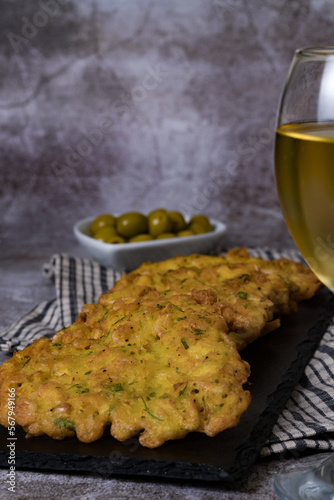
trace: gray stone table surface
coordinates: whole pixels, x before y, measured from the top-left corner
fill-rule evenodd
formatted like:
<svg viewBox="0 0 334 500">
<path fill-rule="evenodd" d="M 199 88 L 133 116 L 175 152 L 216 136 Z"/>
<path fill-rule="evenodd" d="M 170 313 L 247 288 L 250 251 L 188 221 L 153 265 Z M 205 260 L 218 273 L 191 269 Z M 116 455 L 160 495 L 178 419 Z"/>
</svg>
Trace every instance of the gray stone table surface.
<svg viewBox="0 0 334 500">
<path fill-rule="evenodd" d="M 132 478 L 121 479 L 117 478 L 103 478 L 98 476 L 74 474 L 68 475 L 21 471 L 16 471 L 16 488 L 15 493 L 8 491 L 7 476 L 8 470 L 0 470 L 0 498 L 5 499 L 31 499 L 35 498 L 48 499 L 58 498 L 69 499 L 111 499 L 115 500 L 131 498 L 156 499 L 204 500 L 215 499 L 248 500 L 275 499 L 273 484 L 275 474 L 287 464 L 298 463 L 302 466 L 306 466 L 311 457 L 299 459 L 285 459 L 278 457 L 274 459 L 260 460 L 250 471 L 249 477 L 246 483 L 236 491 L 228 491 L 207 485 L 184 484 L 180 482 L 160 482 L 155 480 Z M 7 247 L 7 256 L 1 263 L 0 298 L 0 331 L 43 300 L 54 298 L 55 293 L 53 284 L 42 275 L 42 265 L 49 260 L 52 250 L 50 244 L 50 252 L 31 252 L 25 257 L 15 257 L 15 246 Z M 73 255 L 81 255 L 81 250 L 74 245 L 61 249 Z M 0 352 L 0 360 L 7 359 L 6 354 Z"/>
<path fill-rule="evenodd" d="M 179 482 L 162 483 L 154 481 L 144 481 L 137 479 L 104 479 L 100 477 L 77 475 L 64 475 L 48 473 L 16 472 L 16 493 L 8 492 L 6 486 L 6 471 L 0 469 L 0 495 L 3 500 L 15 499 L 20 500 L 44 499 L 102 500 L 108 499 L 115 500 L 131 499 L 162 500 L 278 500 L 274 492 L 273 483 L 276 473 L 286 466 L 287 461 L 270 460 L 256 465 L 251 470 L 248 481 L 236 491 L 229 491 L 206 486 L 185 485 Z M 311 463 L 311 457 L 305 457 L 299 460 L 293 459 L 289 460 L 289 464 L 297 463 L 301 470 L 306 470 Z"/>
</svg>

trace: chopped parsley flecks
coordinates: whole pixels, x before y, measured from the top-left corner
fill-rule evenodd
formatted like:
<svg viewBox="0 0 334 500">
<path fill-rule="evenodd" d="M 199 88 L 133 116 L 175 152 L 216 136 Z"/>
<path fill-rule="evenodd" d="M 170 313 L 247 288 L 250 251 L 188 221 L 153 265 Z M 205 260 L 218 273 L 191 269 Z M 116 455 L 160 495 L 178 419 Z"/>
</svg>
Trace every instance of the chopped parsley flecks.
<svg viewBox="0 0 334 500">
<path fill-rule="evenodd" d="M 75 388 L 77 389 L 77 393 L 87 393 L 89 392 L 89 388 L 83 388 L 82 385 L 79 384 L 75 384 L 68 388 L 71 389 Z"/>
<path fill-rule="evenodd" d="M 163 421 L 163 419 L 161 419 L 152 413 L 150 411 L 143 397 L 141 395 L 142 402 L 143 400 L 144 407 L 144 411 L 145 411 L 153 418 L 158 421 Z"/>
<path fill-rule="evenodd" d="M 196 328 L 194 330 L 195 335 L 201 335 L 206 332 L 203 331 L 203 330 Z"/>
<path fill-rule="evenodd" d="M 108 311 L 106 311 L 102 317 L 98 320 L 98 323 L 101 323 L 104 318 L 108 315 Z"/>
<path fill-rule="evenodd" d="M 127 316 L 123 316 L 123 317 L 119 319 L 113 323 L 115 325 L 116 324 L 125 318 Z"/>
<path fill-rule="evenodd" d="M 64 418 L 58 418 L 55 422 L 56 425 L 61 429 L 67 429 L 73 431 L 75 430 L 75 423 Z"/>
<path fill-rule="evenodd" d="M 248 274 L 243 274 L 239 276 L 238 279 L 242 279 L 245 283 L 245 281 L 249 281 L 250 279 L 250 275 Z"/>
<path fill-rule="evenodd" d="M 188 345 L 186 340 L 184 340 L 186 339 L 182 337 L 181 340 L 181 342 L 185 349 L 188 349 L 189 347 L 189 345 Z"/>
<path fill-rule="evenodd" d="M 178 396 L 180 397 L 184 397 L 186 389 L 187 389 L 188 384 L 186 384 L 184 388 L 180 391 Z"/>
<path fill-rule="evenodd" d="M 26 366 L 29 362 L 31 359 L 32 358 L 29 358 L 23 363 L 22 368 Z"/>
<path fill-rule="evenodd" d="M 111 384 L 110 389 L 114 392 L 118 392 L 123 391 L 122 385 L 119 383 L 114 383 L 116 384 Z"/>
</svg>

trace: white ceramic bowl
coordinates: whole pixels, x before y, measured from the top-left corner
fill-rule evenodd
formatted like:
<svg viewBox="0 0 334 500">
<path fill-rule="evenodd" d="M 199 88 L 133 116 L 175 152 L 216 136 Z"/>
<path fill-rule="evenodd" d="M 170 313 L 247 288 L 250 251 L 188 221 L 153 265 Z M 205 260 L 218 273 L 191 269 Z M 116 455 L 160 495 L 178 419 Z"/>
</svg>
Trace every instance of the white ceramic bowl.
<svg viewBox="0 0 334 500">
<path fill-rule="evenodd" d="M 161 239 L 130 243 L 111 244 L 102 242 L 91 237 L 89 232 L 89 228 L 95 217 L 93 216 L 78 221 L 73 228 L 75 236 L 80 243 L 95 260 L 107 267 L 111 267 L 121 272 L 127 272 L 136 268 L 144 262 L 156 262 L 170 258 L 179 254 L 188 255 L 195 253 L 207 253 L 215 249 L 221 240 L 226 230 L 225 223 L 212 219 L 210 220 L 213 230 L 207 233 L 186 237 L 180 237 Z"/>
</svg>

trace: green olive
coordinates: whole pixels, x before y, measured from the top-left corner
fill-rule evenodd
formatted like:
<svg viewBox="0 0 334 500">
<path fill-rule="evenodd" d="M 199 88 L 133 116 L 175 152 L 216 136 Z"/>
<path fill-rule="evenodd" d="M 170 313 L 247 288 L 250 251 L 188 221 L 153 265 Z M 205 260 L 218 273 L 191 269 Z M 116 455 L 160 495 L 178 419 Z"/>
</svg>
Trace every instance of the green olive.
<svg viewBox="0 0 334 500">
<path fill-rule="evenodd" d="M 153 237 L 157 237 L 160 234 L 168 232 L 171 232 L 172 228 L 172 222 L 168 215 L 167 211 L 163 209 L 158 209 L 160 210 L 155 210 L 149 214 L 148 219 L 149 228 L 149 232 Z"/>
<path fill-rule="evenodd" d="M 177 232 L 178 232 L 186 228 L 186 224 L 185 220 L 183 216 L 180 212 L 174 211 L 168 211 L 167 213 L 172 222 L 172 231 Z"/>
<path fill-rule="evenodd" d="M 190 220 L 188 224 L 188 228 L 192 230 L 193 230 L 191 225 L 196 224 L 194 227 L 198 229 L 199 228 L 198 224 L 207 230 L 203 231 L 200 232 L 208 232 L 212 230 L 212 228 L 208 218 L 202 214 L 198 214 L 198 215 L 193 216 Z"/>
<path fill-rule="evenodd" d="M 100 215 L 94 219 L 90 226 L 90 233 L 94 236 L 95 233 L 100 229 L 107 226 L 110 227 L 114 227 L 116 223 L 116 219 L 110 214 L 104 214 Z"/>
<path fill-rule="evenodd" d="M 177 236 L 180 237 L 185 237 L 194 236 L 194 234 L 191 230 L 187 229 L 188 230 L 183 230 L 177 233 Z"/>
<path fill-rule="evenodd" d="M 107 241 L 105 242 L 113 244 L 125 243 L 127 241 L 122 236 L 115 234 Z"/>
<path fill-rule="evenodd" d="M 211 225 L 209 230 L 208 227 L 208 226 L 203 224 L 199 222 L 194 222 L 189 225 L 189 230 L 190 230 L 195 234 L 202 234 L 211 231 Z"/>
<path fill-rule="evenodd" d="M 140 234 L 147 233 L 148 227 L 148 221 L 146 216 L 138 212 L 128 212 L 118 217 L 116 227 L 118 234 L 126 238 L 131 238 L 135 236 Z"/>
<path fill-rule="evenodd" d="M 146 233 L 142 234 L 140 234 L 133 237 L 129 239 L 129 242 L 137 242 L 153 240 L 153 237 L 150 235 Z"/>
<path fill-rule="evenodd" d="M 176 234 L 172 232 L 164 232 L 166 233 L 162 233 L 157 236 L 156 239 L 162 239 L 171 238 L 175 238 L 176 236 Z"/>
<path fill-rule="evenodd" d="M 125 239 L 120 236 L 116 234 L 116 231 L 114 227 L 106 226 L 107 227 L 103 227 L 96 232 L 93 237 L 98 240 L 107 243 L 124 243 Z"/>
</svg>

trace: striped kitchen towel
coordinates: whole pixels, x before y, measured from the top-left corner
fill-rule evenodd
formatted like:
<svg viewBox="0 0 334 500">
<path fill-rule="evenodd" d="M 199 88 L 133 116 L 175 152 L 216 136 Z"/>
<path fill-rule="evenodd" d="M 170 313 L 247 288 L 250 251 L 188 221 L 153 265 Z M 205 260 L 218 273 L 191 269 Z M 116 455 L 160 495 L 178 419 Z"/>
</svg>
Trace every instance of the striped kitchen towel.
<svg viewBox="0 0 334 500">
<path fill-rule="evenodd" d="M 112 269 L 106 268 L 91 260 L 72 257 L 64 254 L 54 254 L 48 263 L 44 265 L 43 272 L 46 277 L 54 281 L 56 290 L 56 299 L 49 301 L 42 302 L 20 319 L 0 334 L 0 351 L 9 351 L 22 349 L 28 345 L 34 340 L 42 336 L 49 338 L 62 328 L 69 325 L 75 321 L 84 304 L 97 302 L 99 296 L 113 286 L 116 280 L 120 278 L 120 274 Z"/>
<path fill-rule="evenodd" d="M 298 384 L 292 393 L 272 430 L 270 437 L 261 451 L 262 456 L 309 449 L 326 450 L 334 450 L 334 319 L 332 318 L 316 351 L 307 366 Z M 56 290 L 56 298 L 40 304 L 0 334 L 0 350 L 9 351 L 22 349 L 34 339 L 42 336 L 49 337 L 62 328 L 74 322 L 83 305 L 96 302 L 99 296 L 113 286 L 116 281 L 121 275 L 112 269 L 106 268 L 91 260 L 73 257 L 63 254 L 54 254 L 43 270 L 46 277 L 54 281 Z M 283 257 L 302 262 L 302 257 L 297 250 L 277 251 L 256 248 L 249 250 L 250 255 L 268 259 L 274 259 Z"/>
</svg>

